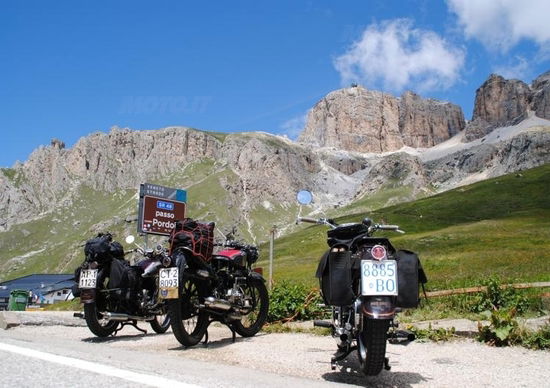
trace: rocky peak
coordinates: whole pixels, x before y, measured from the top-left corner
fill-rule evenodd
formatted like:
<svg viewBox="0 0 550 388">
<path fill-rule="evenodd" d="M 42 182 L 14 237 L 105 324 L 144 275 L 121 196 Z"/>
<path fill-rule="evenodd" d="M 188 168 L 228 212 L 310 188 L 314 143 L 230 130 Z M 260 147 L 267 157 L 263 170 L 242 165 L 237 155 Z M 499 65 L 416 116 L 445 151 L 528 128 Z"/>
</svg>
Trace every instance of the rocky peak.
<svg viewBox="0 0 550 388">
<path fill-rule="evenodd" d="M 334 147 L 351 151 L 370 152 L 383 152 L 389 150 L 397 150 L 404 145 L 398 129 L 399 116 L 398 111 L 398 101 L 394 96 L 377 91 L 371 91 L 359 86 L 349 87 L 331 92 L 315 105 L 309 112 L 305 128 L 299 138 L 299 142 L 324 147 Z"/>
<path fill-rule="evenodd" d="M 64 149 L 65 147 L 65 143 L 62 141 L 56 138 L 53 138 L 50 143 L 52 148 L 60 149 Z"/>
<path fill-rule="evenodd" d="M 533 81 L 531 86 L 519 80 L 508 80 L 498 74 L 491 74 L 487 80 L 477 89 L 472 120 L 465 132 L 465 140 L 470 141 L 483 137 L 498 127 L 516 124 L 528 116 L 529 111 L 533 111 L 539 118 L 550 119 L 550 72 L 546 72 Z"/>
<path fill-rule="evenodd" d="M 536 116 L 543 118 L 550 119 L 550 70 L 540 76 L 533 82 L 531 87 L 532 89 L 532 108 L 535 112 Z"/>
<path fill-rule="evenodd" d="M 525 117 L 529 105 L 530 89 L 528 85 L 519 80 L 506 80 L 501 75 L 491 74 L 489 78 L 477 89 L 472 121 L 481 120 L 493 126 L 504 125 L 513 121 L 520 120 Z"/>
<path fill-rule="evenodd" d="M 461 108 L 452 104 L 431 99 L 425 99 L 411 92 L 405 92 L 400 99 L 386 93 L 368 90 L 360 86 L 354 86 L 329 93 L 310 110 L 305 128 L 298 140 L 303 143 L 325 147 L 332 147 L 351 151 L 379 153 L 398 150 L 404 146 L 417 147 L 430 147 L 446 140 L 463 129 L 465 124 Z"/>
<path fill-rule="evenodd" d="M 425 148 L 434 146 L 450 138 L 462 130 L 465 126 L 464 116 L 460 107 L 453 104 L 432 99 L 425 99 L 413 92 L 407 91 L 402 95 L 399 105 L 399 129 L 402 135 L 404 144 L 414 148 Z"/>
</svg>

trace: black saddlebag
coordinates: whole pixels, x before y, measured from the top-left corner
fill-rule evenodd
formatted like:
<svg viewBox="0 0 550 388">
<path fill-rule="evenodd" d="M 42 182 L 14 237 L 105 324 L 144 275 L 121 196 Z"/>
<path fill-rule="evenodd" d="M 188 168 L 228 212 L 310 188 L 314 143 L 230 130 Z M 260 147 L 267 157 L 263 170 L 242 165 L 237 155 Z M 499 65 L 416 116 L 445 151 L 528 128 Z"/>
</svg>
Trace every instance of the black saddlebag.
<svg viewBox="0 0 550 388">
<path fill-rule="evenodd" d="M 343 306 L 352 304 L 356 297 L 353 291 L 351 252 L 345 251 L 343 252 L 326 252 L 319 263 L 316 275 L 320 281 L 321 291 L 325 304 L 335 306 Z"/>
<path fill-rule="evenodd" d="M 401 250 L 396 253 L 398 272 L 398 293 L 396 305 L 402 308 L 414 308 L 418 307 L 419 301 L 419 284 L 428 282 L 426 276 L 423 270 L 418 256 L 413 252 L 405 250 Z"/>
<path fill-rule="evenodd" d="M 108 285 L 109 290 L 115 288 L 136 290 L 138 289 L 139 275 L 136 268 L 130 266 L 128 262 L 124 260 L 116 259 L 111 262 L 110 273 Z"/>
<path fill-rule="evenodd" d="M 112 236 L 108 233 L 104 234 L 100 233 L 97 237 L 91 239 L 86 242 L 84 249 L 85 256 L 87 261 L 97 261 L 101 265 L 106 263 L 114 257 L 120 259 L 124 258 L 124 251 L 121 244 L 112 240 Z"/>
</svg>

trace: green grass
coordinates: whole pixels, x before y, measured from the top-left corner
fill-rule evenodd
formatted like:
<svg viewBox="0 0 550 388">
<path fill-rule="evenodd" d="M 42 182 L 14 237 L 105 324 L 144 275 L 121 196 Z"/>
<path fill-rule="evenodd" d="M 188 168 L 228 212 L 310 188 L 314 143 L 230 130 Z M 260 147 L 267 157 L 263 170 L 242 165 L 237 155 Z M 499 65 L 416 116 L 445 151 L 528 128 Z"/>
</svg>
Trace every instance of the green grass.
<svg viewBox="0 0 550 388">
<path fill-rule="evenodd" d="M 12 181 L 15 179 L 16 171 L 15 169 L 11 168 L 1 168 L 0 171 L 3 173 L 5 177 Z"/>
<path fill-rule="evenodd" d="M 504 282 L 527 281 L 550 281 L 550 204 L 548 193 L 550 186 L 550 164 L 537 168 L 522 172 L 521 176 L 513 174 L 489 180 L 426 198 L 366 213 L 358 213 L 339 218 L 338 222 L 358 222 L 367 215 L 379 223 L 399 224 L 408 234 L 400 235 L 393 233 L 389 235 L 395 247 L 417 251 L 428 274 L 430 290 L 476 285 L 491 275 L 498 275 Z M 300 231 L 276 240 L 275 244 L 274 277 L 276 281 L 287 280 L 305 283 L 311 286 L 318 285 L 314 275 L 319 258 L 326 248 L 326 226 L 305 226 Z M 264 253 L 259 264 L 267 267 L 267 257 Z M 267 245 L 262 251 L 267 252 Z M 349 209 L 354 210 L 353 204 Z"/>
<path fill-rule="evenodd" d="M 81 253 L 84 242 L 100 230 L 110 230 L 116 238 L 120 238 L 129 233 L 135 234 L 135 224 L 126 223 L 124 219 L 137 206 L 137 202 L 131 198 L 136 194 L 132 191 L 122 191 L 112 194 L 104 194 L 83 186 L 76 194 L 72 205 L 58 210 L 34 221 L 13 226 L 10 230 L 1 234 L 1 242 L 3 248 L 0 252 L 0 279 L 5 280 L 33 273 L 71 273 L 83 259 Z M 37 252 L 24 259 L 14 259 L 30 252 Z M 100 220 L 111 220 L 103 228 Z M 115 216 L 119 217 L 113 220 Z"/>
</svg>

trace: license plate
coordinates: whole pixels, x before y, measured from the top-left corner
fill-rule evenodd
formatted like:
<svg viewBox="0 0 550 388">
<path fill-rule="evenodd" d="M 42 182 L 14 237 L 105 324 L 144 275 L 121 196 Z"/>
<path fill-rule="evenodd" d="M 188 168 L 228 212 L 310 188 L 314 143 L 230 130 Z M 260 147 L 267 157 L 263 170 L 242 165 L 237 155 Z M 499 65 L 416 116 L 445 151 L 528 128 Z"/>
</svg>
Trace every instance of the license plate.
<svg viewBox="0 0 550 388">
<path fill-rule="evenodd" d="M 159 274 L 159 297 L 163 299 L 174 299 L 178 298 L 179 274 L 177 267 L 173 267 L 169 268 L 164 268 L 160 269 Z"/>
<path fill-rule="evenodd" d="M 366 296 L 381 295 L 398 295 L 397 280 L 397 265 L 395 260 L 384 260 L 380 261 L 366 260 L 361 260 L 361 294 Z"/>
<path fill-rule="evenodd" d="M 82 269 L 80 274 L 79 287 L 81 289 L 91 289 L 96 288 L 97 284 L 97 276 L 98 270 L 96 269 Z"/>
</svg>

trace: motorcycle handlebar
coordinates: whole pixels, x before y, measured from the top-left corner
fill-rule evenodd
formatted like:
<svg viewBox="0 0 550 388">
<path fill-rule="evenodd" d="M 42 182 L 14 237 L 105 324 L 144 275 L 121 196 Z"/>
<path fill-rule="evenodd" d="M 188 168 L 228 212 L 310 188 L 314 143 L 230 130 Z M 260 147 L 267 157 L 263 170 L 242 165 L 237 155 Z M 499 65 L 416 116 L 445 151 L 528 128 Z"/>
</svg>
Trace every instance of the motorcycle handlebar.
<svg viewBox="0 0 550 388">
<path fill-rule="evenodd" d="M 297 222 L 304 222 L 313 223 L 317 224 L 319 220 L 307 217 L 299 217 L 297 220 Z"/>
<path fill-rule="evenodd" d="M 376 228 L 380 230 L 389 230 L 394 231 L 400 233 L 405 233 L 404 231 L 400 230 L 398 225 L 387 225 L 381 224 L 383 225 L 376 225 Z"/>
</svg>

